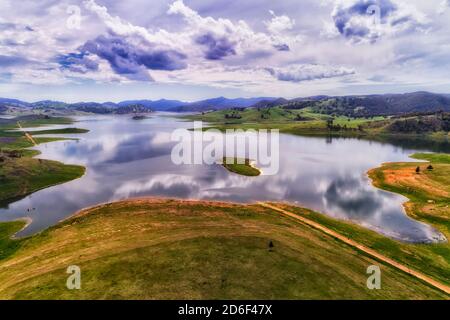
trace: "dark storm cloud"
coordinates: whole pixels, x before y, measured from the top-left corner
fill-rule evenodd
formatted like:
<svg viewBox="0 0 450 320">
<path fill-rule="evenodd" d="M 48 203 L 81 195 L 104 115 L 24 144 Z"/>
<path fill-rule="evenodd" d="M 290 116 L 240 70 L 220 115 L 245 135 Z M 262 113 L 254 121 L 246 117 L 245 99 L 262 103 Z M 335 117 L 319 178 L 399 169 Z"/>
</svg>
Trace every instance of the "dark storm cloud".
<svg viewBox="0 0 450 320">
<path fill-rule="evenodd" d="M 173 50 L 151 50 L 144 48 L 140 48 L 127 42 L 126 40 L 116 36 L 110 37 L 100 36 L 93 40 L 89 41 L 81 48 L 81 52 L 86 51 L 96 55 L 108 61 L 113 69 L 119 74 L 134 73 L 142 66 L 152 70 L 163 70 L 170 71 L 184 69 L 186 68 L 185 55 Z"/>
<path fill-rule="evenodd" d="M 79 64 L 86 67 L 91 70 L 98 68 L 92 60 L 86 59 L 85 55 L 90 54 L 95 55 L 108 62 L 115 73 L 137 80 L 152 80 L 150 76 L 145 71 L 146 69 L 153 70 L 164 70 L 169 71 L 185 69 L 187 65 L 185 61 L 187 57 L 183 54 L 174 50 L 160 49 L 153 49 L 145 46 L 139 47 L 118 36 L 100 36 L 95 39 L 86 42 L 83 46 L 79 48 L 79 53 L 69 55 L 62 59 L 62 65 L 68 61 L 69 66 L 72 68 L 76 67 L 74 62 L 78 60 Z"/>
<path fill-rule="evenodd" d="M 223 37 L 217 37 L 212 34 L 207 34 L 200 36 L 196 39 L 196 43 L 202 45 L 206 47 L 205 58 L 209 60 L 220 60 L 228 56 L 232 55 L 236 55 L 235 44 L 230 42 L 227 38 Z"/>
</svg>

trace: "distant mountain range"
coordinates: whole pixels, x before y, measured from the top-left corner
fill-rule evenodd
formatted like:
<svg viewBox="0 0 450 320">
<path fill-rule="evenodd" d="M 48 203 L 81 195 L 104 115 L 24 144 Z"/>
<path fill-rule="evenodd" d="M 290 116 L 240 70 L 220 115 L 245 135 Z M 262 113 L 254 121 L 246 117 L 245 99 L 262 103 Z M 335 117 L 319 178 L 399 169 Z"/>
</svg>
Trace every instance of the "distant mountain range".
<svg viewBox="0 0 450 320">
<path fill-rule="evenodd" d="M 193 102 L 186 102 L 175 100 L 169 100 L 163 99 L 154 101 L 152 100 L 130 100 L 117 103 L 109 102 L 100 103 L 96 102 L 90 102 L 68 103 L 57 101 L 47 100 L 30 103 L 14 99 L 0 98 L 0 112 L 5 110 L 9 107 L 20 108 L 57 110 L 64 110 L 64 109 L 77 111 L 97 113 L 118 113 L 117 111 L 128 109 L 132 107 L 142 110 L 153 111 L 186 112 L 219 110 L 237 107 L 241 108 L 249 107 L 261 101 L 271 101 L 276 99 L 274 98 L 263 97 L 259 98 L 245 98 L 229 99 L 222 97 L 218 98 L 210 99 Z"/>
<path fill-rule="evenodd" d="M 126 113 L 159 111 L 182 112 L 199 112 L 238 108 L 261 108 L 282 107 L 286 109 L 298 109 L 309 108 L 315 112 L 327 114 L 342 115 L 357 117 L 363 117 L 381 115 L 396 115 L 410 113 L 445 111 L 450 111 L 450 95 L 425 92 L 413 92 L 415 93 L 397 94 L 369 95 L 335 96 L 318 96 L 290 99 L 267 97 L 230 99 L 222 97 L 192 102 L 186 102 L 175 100 L 130 100 L 117 103 L 111 102 L 100 103 L 96 102 L 89 102 L 69 103 L 47 100 L 30 103 L 14 99 L 0 98 L 0 112 L 5 112 L 12 108 L 20 109 L 25 108 L 32 110 L 49 111 L 77 111 L 106 114 L 111 113 Z"/>
</svg>

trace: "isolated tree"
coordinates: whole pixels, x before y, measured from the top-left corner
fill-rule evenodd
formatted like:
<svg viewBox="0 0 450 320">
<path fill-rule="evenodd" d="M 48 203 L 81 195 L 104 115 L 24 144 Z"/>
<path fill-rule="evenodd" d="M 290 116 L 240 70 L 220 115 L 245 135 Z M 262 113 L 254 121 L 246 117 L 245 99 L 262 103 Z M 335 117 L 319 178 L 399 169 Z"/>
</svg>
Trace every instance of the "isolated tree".
<svg viewBox="0 0 450 320">
<path fill-rule="evenodd" d="M 334 118 L 328 118 L 327 121 L 327 128 L 328 130 L 332 130 L 334 125 Z"/>
<path fill-rule="evenodd" d="M 274 247 L 274 245 L 272 241 L 270 241 L 268 247 L 269 247 L 269 251 L 272 251 Z"/>
<path fill-rule="evenodd" d="M 416 173 L 419 174 L 421 170 L 419 166 L 416 168 Z"/>
<path fill-rule="evenodd" d="M 427 168 L 427 170 L 431 171 L 435 168 L 431 165 L 429 165 Z"/>
</svg>

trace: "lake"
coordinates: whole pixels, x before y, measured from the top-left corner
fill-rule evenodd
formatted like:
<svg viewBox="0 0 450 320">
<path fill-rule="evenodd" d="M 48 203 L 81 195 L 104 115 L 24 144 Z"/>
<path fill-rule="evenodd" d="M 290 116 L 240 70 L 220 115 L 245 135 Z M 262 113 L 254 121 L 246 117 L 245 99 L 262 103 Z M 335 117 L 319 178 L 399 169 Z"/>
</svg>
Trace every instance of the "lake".
<svg viewBox="0 0 450 320">
<path fill-rule="evenodd" d="M 17 236 L 25 236 L 33 234 L 53 225 L 83 208 L 102 203 L 134 197 L 151 196 L 228 201 L 247 203 L 258 201 L 284 201 L 319 211 L 335 218 L 350 220 L 395 239 L 410 242 L 430 242 L 445 241 L 444 236 L 431 227 L 406 216 L 402 205 L 407 199 L 401 196 L 380 190 L 372 186 L 366 172 L 384 162 L 412 161 L 407 155 L 420 151 L 431 151 L 422 145 L 416 148 L 410 143 L 405 147 L 400 143 L 384 143 L 355 139 L 333 139 L 287 135 L 280 135 L 280 169 L 278 174 L 272 176 L 244 177 L 229 172 L 220 165 L 174 165 L 171 160 L 171 152 L 175 143 L 171 141 L 171 134 L 174 129 L 182 127 L 191 128 L 192 123 L 182 121 L 165 114 L 153 114 L 151 118 L 139 121 L 131 120 L 132 116 L 105 116 L 77 117 L 77 125 L 63 126 L 90 129 L 89 133 L 69 136 L 79 140 L 52 142 L 34 148 L 42 152 L 41 158 L 61 161 L 67 164 L 76 164 L 86 166 L 88 171 L 82 178 L 60 185 L 41 190 L 0 210 L 0 221 L 8 221 L 24 217 L 32 218 L 32 223 Z M 62 126 L 51 126 L 48 128 L 57 128 Z"/>
</svg>

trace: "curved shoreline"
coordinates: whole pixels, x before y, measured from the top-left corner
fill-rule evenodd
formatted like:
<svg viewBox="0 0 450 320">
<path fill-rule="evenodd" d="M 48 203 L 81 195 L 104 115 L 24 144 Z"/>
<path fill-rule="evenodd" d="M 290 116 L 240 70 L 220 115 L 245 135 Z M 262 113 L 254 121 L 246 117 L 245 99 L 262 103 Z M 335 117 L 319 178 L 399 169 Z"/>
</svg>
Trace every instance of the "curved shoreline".
<svg viewBox="0 0 450 320">
<path fill-rule="evenodd" d="M 412 154 L 409 156 L 412 160 L 416 160 L 418 161 L 404 162 L 389 162 L 383 163 L 379 166 L 371 169 L 367 171 L 367 175 L 371 182 L 372 186 L 380 190 L 405 197 L 407 200 L 401 204 L 405 215 L 411 219 L 427 225 L 431 227 L 441 234 L 443 238 L 443 241 L 439 241 L 436 243 L 449 243 L 449 235 L 442 230 L 443 226 L 432 222 L 420 217 L 412 212 L 412 207 L 424 205 L 424 203 L 420 203 L 419 201 L 411 199 L 411 195 L 407 192 L 407 186 L 403 186 L 404 192 L 400 192 L 403 190 L 392 190 L 392 188 L 403 188 L 398 186 L 386 184 L 378 177 L 376 175 L 378 172 L 384 174 L 383 169 L 391 166 L 400 165 L 405 165 L 403 166 L 411 165 L 412 167 L 419 166 L 425 164 L 431 164 L 432 161 L 417 159 L 413 157 L 416 154 Z M 438 155 L 435 153 L 430 153 L 430 155 Z"/>
</svg>

